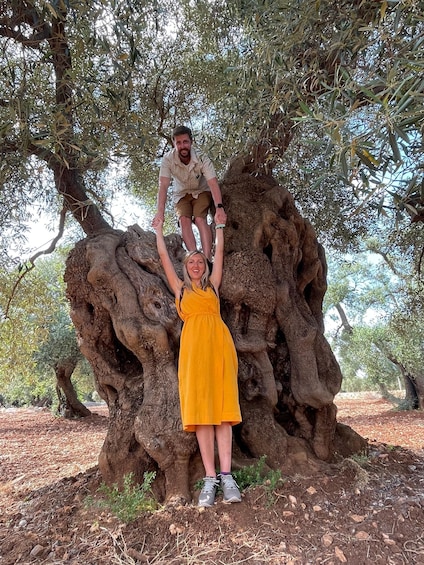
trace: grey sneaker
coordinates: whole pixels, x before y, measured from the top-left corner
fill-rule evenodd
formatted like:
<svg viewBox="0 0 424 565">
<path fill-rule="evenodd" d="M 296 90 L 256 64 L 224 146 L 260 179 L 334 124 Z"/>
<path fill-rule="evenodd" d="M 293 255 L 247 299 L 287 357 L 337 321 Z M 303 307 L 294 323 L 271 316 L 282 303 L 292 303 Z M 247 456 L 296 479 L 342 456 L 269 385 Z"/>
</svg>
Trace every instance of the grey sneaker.
<svg viewBox="0 0 424 565">
<path fill-rule="evenodd" d="M 223 492 L 223 503 L 230 503 L 241 502 L 241 495 L 237 484 L 231 474 L 227 475 L 220 475 L 221 484 L 221 488 Z"/>
<path fill-rule="evenodd" d="M 214 477 L 208 477 L 208 476 L 203 479 L 204 483 L 199 496 L 198 503 L 198 507 L 210 507 L 214 505 L 216 491 L 218 484 L 219 486 L 219 481 Z"/>
</svg>

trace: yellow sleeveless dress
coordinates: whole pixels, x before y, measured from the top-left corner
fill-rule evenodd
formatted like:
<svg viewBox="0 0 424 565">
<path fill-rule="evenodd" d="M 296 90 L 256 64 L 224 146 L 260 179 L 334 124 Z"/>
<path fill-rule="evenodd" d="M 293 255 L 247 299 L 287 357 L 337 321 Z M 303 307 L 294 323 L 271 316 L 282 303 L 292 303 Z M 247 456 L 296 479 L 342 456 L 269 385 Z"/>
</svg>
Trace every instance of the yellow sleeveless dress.
<svg viewBox="0 0 424 565">
<path fill-rule="evenodd" d="M 219 425 L 225 421 L 233 425 L 241 422 L 237 382 L 238 362 L 234 343 L 229 330 L 221 318 L 219 300 L 212 288 L 208 287 L 205 291 L 193 286 L 191 291 L 185 288 L 181 299 L 176 300 L 177 311 L 184 323 L 181 335 L 178 372 L 180 403 L 184 431 L 195 431 L 197 425 Z"/>
</svg>

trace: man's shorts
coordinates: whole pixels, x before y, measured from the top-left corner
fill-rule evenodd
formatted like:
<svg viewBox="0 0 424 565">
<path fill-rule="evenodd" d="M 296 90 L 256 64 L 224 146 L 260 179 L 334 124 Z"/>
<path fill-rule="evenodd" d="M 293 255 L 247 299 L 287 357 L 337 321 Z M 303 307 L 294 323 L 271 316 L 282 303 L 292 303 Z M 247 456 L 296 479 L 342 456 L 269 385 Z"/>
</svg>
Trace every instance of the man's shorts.
<svg viewBox="0 0 424 565">
<path fill-rule="evenodd" d="M 175 211 L 179 219 L 182 216 L 193 218 L 201 217 L 202 218 L 206 218 L 210 207 L 212 203 L 212 196 L 210 192 L 206 191 L 199 194 L 197 198 L 195 198 L 190 194 L 188 194 L 178 201 L 175 206 Z"/>
</svg>

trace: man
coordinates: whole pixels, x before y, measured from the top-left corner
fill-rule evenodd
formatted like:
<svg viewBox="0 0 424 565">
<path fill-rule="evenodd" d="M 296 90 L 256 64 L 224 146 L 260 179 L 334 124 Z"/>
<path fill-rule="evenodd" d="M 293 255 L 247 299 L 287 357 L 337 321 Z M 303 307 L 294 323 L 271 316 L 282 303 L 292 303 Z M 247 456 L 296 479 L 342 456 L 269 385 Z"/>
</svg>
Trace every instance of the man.
<svg viewBox="0 0 424 565">
<path fill-rule="evenodd" d="M 156 229 L 158 220 L 163 221 L 168 189 L 173 179 L 173 199 L 181 230 L 183 240 L 188 251 L 196 251 L 196 244 L 193 228 L 193 221 L 199 232 L 203 252 L 209 260 L 211 260 L 212 238 L 211 228 L 207 222 L 208 212 L 213 200 L 216 210 L 215 220 L 220 224 L 225 224 L 227 218 L 223 207 L 221 192 L 213 165 L 208 156 L 192 147 L 192 133 L 189 127 L 179 126 L 173 130 L 172 137 L 173 149 L 164 156 L 159 173 L 159 187 L 157 207 L 157 212 L 152 222 L 152 226 Z"/>
</svg>

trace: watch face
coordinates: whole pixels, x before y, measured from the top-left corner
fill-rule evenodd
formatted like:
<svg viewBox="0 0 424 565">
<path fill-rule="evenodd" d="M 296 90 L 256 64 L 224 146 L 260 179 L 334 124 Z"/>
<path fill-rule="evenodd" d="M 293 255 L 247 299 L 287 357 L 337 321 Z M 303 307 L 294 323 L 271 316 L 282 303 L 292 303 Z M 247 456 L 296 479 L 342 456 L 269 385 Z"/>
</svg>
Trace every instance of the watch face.
<svg viewBox="0 0 424 565">
<path fill-rule="evenodd" d="M 217 204 L 217 208 L 223 208 L 223 204 L 221 203 L 219 204 Z"/>
</svg>

